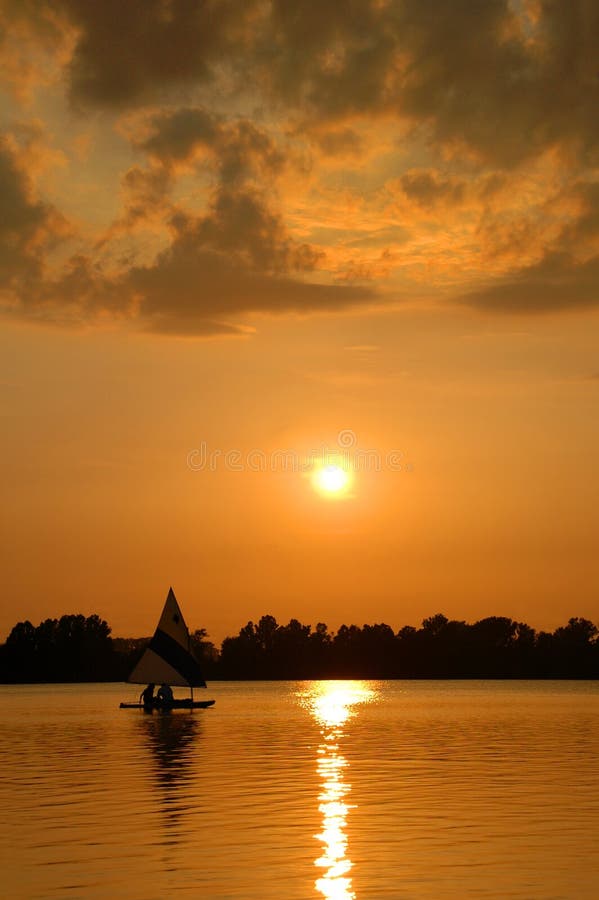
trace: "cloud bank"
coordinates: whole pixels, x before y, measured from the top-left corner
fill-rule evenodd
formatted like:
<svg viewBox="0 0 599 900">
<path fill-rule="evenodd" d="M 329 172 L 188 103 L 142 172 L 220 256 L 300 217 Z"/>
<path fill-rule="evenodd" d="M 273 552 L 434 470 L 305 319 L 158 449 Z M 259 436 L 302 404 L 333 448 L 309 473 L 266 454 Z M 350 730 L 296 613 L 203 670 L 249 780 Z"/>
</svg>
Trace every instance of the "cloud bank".
<svg viewBox="0 0 599 900">
<path fill-rule="evenodd" d="M 107 316 L 167 334 L 245 335 L 258 315 L 344 310 L 358 305 L 409 302 L 421 297 L 468 304 L 491 314 L 575 310 L 599 305 L 598 160 L 599 8 L 590 0 L 532 2 L 409 0 L 341 0 L 337 4 L 209 0 L 133 0 L 127 3 L 59 0 L 51 6 L 6 0 L 0 5 L 0 36 L 5 54 L 1 71 L 9 115 L 0 148 L 0 179 L 4 213 L 0 227 L 0 285 L 5 315 L 62 324 L 94 321 Z M 31 121 L 42 123 L 35 156 L 21 139 Z M 51 168 L 58 157 L 66 161 L 59 175 Z M 103 202 L 85 203 L 91 191 Z"/>
</svg>

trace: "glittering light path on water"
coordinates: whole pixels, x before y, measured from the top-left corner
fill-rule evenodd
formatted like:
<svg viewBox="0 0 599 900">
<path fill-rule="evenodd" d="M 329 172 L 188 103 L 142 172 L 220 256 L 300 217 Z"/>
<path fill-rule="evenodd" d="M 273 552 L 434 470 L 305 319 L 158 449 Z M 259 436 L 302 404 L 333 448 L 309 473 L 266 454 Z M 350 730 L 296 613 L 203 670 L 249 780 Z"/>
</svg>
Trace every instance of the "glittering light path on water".
<svg viewBox="0 0 599 900">
<path fill-rule="evenodd" d="M 373 699 L 374 693 L 361 682 L 319 682 L 302 698 L 321 727 L 322 741 L 318 748 L 317 771 L 322 783 L 322 789 L 318 796 L 320 812 L 322 816 L 322 831 L 314 837 L 323 845 L 321 854 L 314 863 L 323 872 L 315 882 L 316 891 L 328 900 L 352 900 L 356 896 L 352 888 L 352 880 L 349 874 L 353 865 L 348 855 L 347 820 L 348 813 L 355 805 L 348 802 L 351 785 L 344 777 L 348 764 L 340 749 L 346 723 L 355 714 L 353 706 Z"/>
</svg>

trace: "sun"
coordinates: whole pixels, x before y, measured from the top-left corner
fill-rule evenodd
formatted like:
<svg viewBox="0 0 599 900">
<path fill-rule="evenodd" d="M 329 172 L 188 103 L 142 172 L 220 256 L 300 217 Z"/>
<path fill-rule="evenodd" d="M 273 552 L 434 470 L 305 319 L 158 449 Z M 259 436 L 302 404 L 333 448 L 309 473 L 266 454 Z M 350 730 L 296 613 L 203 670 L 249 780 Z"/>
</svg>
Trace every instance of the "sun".
<svg viewBox="0 0 599 900">
<path fill-rule="evenodd" d="M 331 464 L 316 469 L 313 475 L 313 483 L 317 490 L 328 495 L 340 495 L 349 487 L 351 479 L 348 471 L 339 465 Z"/>
</svg>

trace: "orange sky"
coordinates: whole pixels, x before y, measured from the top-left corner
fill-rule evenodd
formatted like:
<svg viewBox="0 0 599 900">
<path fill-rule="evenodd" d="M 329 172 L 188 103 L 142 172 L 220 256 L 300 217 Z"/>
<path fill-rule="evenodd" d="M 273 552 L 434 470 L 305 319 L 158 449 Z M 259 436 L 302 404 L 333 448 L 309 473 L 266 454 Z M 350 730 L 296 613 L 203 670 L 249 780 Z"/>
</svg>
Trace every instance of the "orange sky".
<svg viewBox="0 0 599 900">
<path fill-rule="evenodd" d="M 92 4 L 69 0 L 48 4 L 0 2 L 2 97 L 0 263 L 0 385 L 3 495 L 1 639 L 18 620 L 97 611 L 119 636 L 150 633 L 171 583 L 192 627 L 206 626 L 215 641 L 268 611 L 282 621 L 414 624 L 436 611 L 467 620 L 501 613 L 550 629 L 576 614 L 599 620 L 597 426 L 599 290 L 598 70 L 599 14 L 595 3 L 491 2 L 479 5 L 416 0 L 322 3 L 135 0 Z M 351 488 L 334 498 L 315 491 L 307 472 L 283 470 L 276 452 L 287 451 L 300 461 L 322 445 L 336 449 L 341 432 L 351 432 L 352 457 L 369 450 L 370 470 L 355 472 Z M 200 448 L 218 455 L 212 469 L 189 466 Z M 236 451 L 234 469 L 223 457 Z"/>
</svg>

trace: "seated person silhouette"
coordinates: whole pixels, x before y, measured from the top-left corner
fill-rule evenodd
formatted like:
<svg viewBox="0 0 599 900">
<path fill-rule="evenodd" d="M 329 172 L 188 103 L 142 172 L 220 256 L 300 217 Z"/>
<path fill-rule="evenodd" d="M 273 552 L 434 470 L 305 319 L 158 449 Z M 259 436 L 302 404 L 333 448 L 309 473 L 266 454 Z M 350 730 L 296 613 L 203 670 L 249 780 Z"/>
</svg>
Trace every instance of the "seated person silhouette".
<svg viewBox="0 0 599 900">
<path fill-rule="evenodd" d="M 149 706 L 153 705 L 154 701 L 154 690 L 155 686 L 154 683 L 150 683 L 142 692 L 140 696 L 140 702 L 145 706 Z"/>
<path fill-rule="evenodd" d="M 171 688 L 168 684 L 163 683 L 158 691 L 157 695 L 157 699 L 161 705 L 168 706 L 172 705 L 173 699 L 173 692 Z"/>
</svg>

